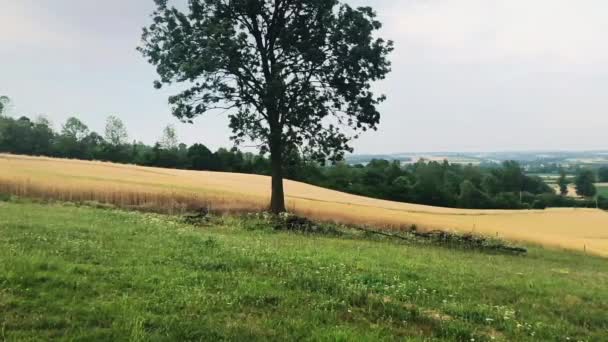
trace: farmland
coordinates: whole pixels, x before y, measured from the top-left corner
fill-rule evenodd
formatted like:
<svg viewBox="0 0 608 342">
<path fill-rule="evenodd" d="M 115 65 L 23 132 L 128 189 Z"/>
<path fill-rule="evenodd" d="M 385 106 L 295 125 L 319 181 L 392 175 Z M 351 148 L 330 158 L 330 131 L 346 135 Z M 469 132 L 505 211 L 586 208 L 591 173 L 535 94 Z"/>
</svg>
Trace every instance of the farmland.
<svg viewBox="0 0 608 342">
<path fill-rule="evenodd" d="M 596 183 L 595 185 L 597 189 L 597 195 L 599 196 L 608 197 L 608 184 L 604 183 Z M 568 187 L 568 191 L 567 196 L 575 198 L 580 198 L 577 193 L 576 190 L 576 186 L 573 184 L 569 184 Z M 559 187 L 556 183 L 547 182 L 547 184 L 551 186 L 556 192 L 559 192 Z"/>
<path fill-rule="evenodd" d="M 218 217 L 203 227 L 184 224 L 178 217 L 65 204 L 38 204 L 18 199 L 0 203 L 0 336 L 7 341 L 35 340 L 174 341 L 215 340 L 254 341 L 259 340 L 382 341 L 397 340 L 420 341 L 603 341 L 608 328 L 605 314 L 608 309 L 608 265 L 602 257 L 531 247 L 527 256 L 503 255 L 361 237 L 314 235 L 273 231 L 263 218 Z"/>
<path fill-rule="evenodd" d="M 608 197 L 608 184 L 606 183 L 599 183 L 595 185 L 597 186 L 598 195 L 606 197 Z"/>
<path fill-rule="evenodd" d="M 269 178 L 262 176 L 222 173 L 175 170 L 73 160 L 0 155 L 0 192 L 23 196 L 81 202 L 90 201 L 113 204 L 120 207 L 162 212 L 177 213 L 196 208 L 208 208 L 218 211 L 262 211 L 267 205 L 270 186 Z M 390 228 L 400 228 L 415 225 L 420 229 L 438 229 L 495 236 L 510 240 L 589 252 L 608 256 L 608 213 L 591 209 L 556 209 L 523 211 L 450 209 L 372 199 L 329 190 L 297 182 L 286 181 L 287 206 L 290 211 L 313 219 Z"/>
</svg>

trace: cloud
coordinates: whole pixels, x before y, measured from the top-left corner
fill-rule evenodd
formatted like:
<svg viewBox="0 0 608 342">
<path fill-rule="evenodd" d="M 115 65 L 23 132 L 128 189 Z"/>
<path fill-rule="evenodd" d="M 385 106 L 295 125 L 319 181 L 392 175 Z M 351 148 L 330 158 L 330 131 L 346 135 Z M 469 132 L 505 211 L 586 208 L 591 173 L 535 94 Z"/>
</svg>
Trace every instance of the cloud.
<svg viewBox="0 0 608 342">
<path fill-rule="evenodd" d="M 456 62 L 519 61 L 566 64 L 608 63 L 608 44 L 605 44 L 605 32 L 608 32 L 608 2 L 601 0 L 507 0 L 503 1 L 475 0 L 430 0 L 426 1 L 397 1 L 385 13 L 391 19 L 388 23 L 387 30 L 401 46 L 432 50 L 433 57 Z"/>
<path fill-rule="evenodd" d="M 32 48 L 54 48 L 69 47 L 74 40 L 63 31 L 57 29 L 52 23 L 49 17 L 37 11 L 35 7 L 28 6 L 24 3 L 19 1 L 0 0 L 2 9 L 0 12 L 0 47 L 22 47 L 24 46 Z"/>
<path fill-rule="evenodd" d="M 119 0 L 108 0 L 102 6 L 92 1 L 62 0 L 47 1 L 27 0 L 0 0 L 0 52 L 17 60 L 26 60 L 38 59 L 43 54 L 48 64 L 89 65 L 100 67 L 117 67 L 140 59 L 135 49 L 139 42 L 142 28 L 146 23 L 154 5 L 152 0 L 125 1 Z"/>
</svg>

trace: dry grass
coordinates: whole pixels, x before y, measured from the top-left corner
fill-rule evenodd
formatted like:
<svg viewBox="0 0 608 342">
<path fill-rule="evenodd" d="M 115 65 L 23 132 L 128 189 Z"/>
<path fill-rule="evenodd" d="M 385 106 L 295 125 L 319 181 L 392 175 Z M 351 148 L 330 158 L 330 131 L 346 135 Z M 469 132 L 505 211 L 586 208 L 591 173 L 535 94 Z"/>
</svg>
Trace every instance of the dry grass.
<svg viewBox="0 0 608 342">
<path fill-rule="evenodd" d="M 568 191 L 567 195 L 568 197 L 577 198 L 583 198 L 577 194 L 576 190 L 576 186 L 573 184 L 569 184 L 568 187 Z M 595 183 L 599 195 L 605 195 L 606 190 L 603 190 L 607 188 L 608 188 L 608 183 Z M 560 192 L 559 185 L 555 184 L 551 184 L 554 190 L 558 193 Z"/>
<path fill-rule="evenodd" d="M 576 186 L 573 184 L 569 184 L 568 187 L 568 192 L 566 195 L 566 196 L 574 198 L 582 198 L 577 194 L 576 190 Z M 551 184 L 552 188 L 559 194 L 560 193 L 560 189 L 559 185 L 555 184 Z"/>
<path fill-rule="evenodd" d="M 156 211 L 179 212 L 195 208 L 207 207 L 217 211 L 247 211 L 262 210 L 269 201 L 270 181 L 268 177 L 252 175 L 162 169 L 97 162 L 4 155 L 0 155 L 0 191 L 23 196 L 49 198 L 72 201 L 94 201 L 126 207 L 134 207 Z M 414 224 L 423 229 L 446 229 L 456 231 L 498 236 L 509 240 L 530 242 L 549 246 L 580 250 L 608 256 L 608 213 L 591 209 L 559 209 L 520 211 L 451 209 L 379 200 L 342 193 L 292 181 L 285 182 L 288 207 L 291 211 L 315 219 L 398 228 Z"/>
</svg>

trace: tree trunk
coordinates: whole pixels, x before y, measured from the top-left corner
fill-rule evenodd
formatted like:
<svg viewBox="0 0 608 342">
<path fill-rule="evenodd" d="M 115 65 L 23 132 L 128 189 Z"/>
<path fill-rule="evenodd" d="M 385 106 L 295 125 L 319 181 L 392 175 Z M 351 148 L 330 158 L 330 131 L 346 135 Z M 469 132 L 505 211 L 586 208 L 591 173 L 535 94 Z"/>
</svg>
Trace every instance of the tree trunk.
<svg viewBox="0 0 608 342">
<path fill-rule="evenodd" d="M 272 182 L 270 210 L 272 214 L 278 214 L 282 213 L 286 211 L 285 205 L 283 181 L 283 170 L 282 149 L 280 144 L 271 144 L 271 156 Z"/>
</svg>

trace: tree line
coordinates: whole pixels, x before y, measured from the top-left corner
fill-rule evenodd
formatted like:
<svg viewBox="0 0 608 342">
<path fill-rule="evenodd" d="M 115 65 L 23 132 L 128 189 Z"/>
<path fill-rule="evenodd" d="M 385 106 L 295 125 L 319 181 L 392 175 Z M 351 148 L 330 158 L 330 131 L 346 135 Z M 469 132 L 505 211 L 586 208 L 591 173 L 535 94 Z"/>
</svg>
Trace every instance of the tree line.
<svg viewBox="0 0 608 342">
<path fill-rule="evenodd" d="M 483 167 L 472 165 L 451 164 L 446 161 L 441 162 L 421 160 L 413 164 L 403 165 L 398 161 L 373 160 L 366 165 L 349 165 L 341 164 L 321 169 L 321 178 L 315 179 L 312 182 L 325 187 L 366 196 L 398 201 L 447 207 L 478 209 L 543 209 L 549 207 L 600 207 L 608 210 L 608 199 L 600 197 L 594 200 L 595 191 L 587 197 L 579 199 L 558 194 L 539 177 L 526 175 L 522 167 L 516 161 L 508 161 L 496 165 Z M 574 180 L 577 189 L 592 187 L 595 180 L 593 172 L 584 169 Z"/>
<path fill-rule="evenodd" d="M 152 146 L 136 141 L 130 141 L 127 130 L 122 120 L 115 116 L 108 116 L 103 136 L 91 129 L 77 117 L 69 117 L 58 131 L 54 130 L 49 120 L 42 116 L 34 119 L 24 116 L 13 118 L 0 115 L 0 152 L 17 154 L 88 160 L 95 160 L 170 168 L 250 173 L 265 173 L 268 167 L 266 158 L 259 155 L 221 148 L 214 152 L 201 144 L 188 145 L 179 142 L 174 126 L 169 125 L 163 130 L 161 138 Z"/>
<path fill-rule="evenodd" d="M 597 202 L 591 199 L 581 200 L 559 195 L 540 178 L 535 176 L 528 176 L 517 162 L 509 161 L 491 167 L 451 164 L 447 162 L 425 161 L 404 165 L 399 162 L 378 159 L 366 164 L 350 165 L 343 162 L 325 164 L 305 159 L 294 150 L 286 154 L 285 171 L 286 178 L 345 192 L 382 199 L 447 207 L 489 209 L 540 209 L 548 207 L 592 207 L 599 206 L 608 209 L 608 200 L 599 197 Z M 125 124 L 116 115 L 108 117 L 103 135 L 89 129 L 87 125 L 75 117 L 71 117 L 56 131 L 45 117 L 31 119 L 25 116 L 18 118 L 0 116 L 0 152 L 89 160 L 96 160 L 158 167 L 271 175 L 272 169 L 271 160 L 264 155 L 232 149 L 220 148 L 214 152 L 200 142 L 189 146 L 180 142 L 173 126 L 166 126 L 161 137 L 153 146 L 130 140 Z M 575 180 L 578 188 L 593 186 L 596 174 L 583 170 Z M 605 176 L 606 171 L 602 169 L 597 175 Z"/>
</svg>

